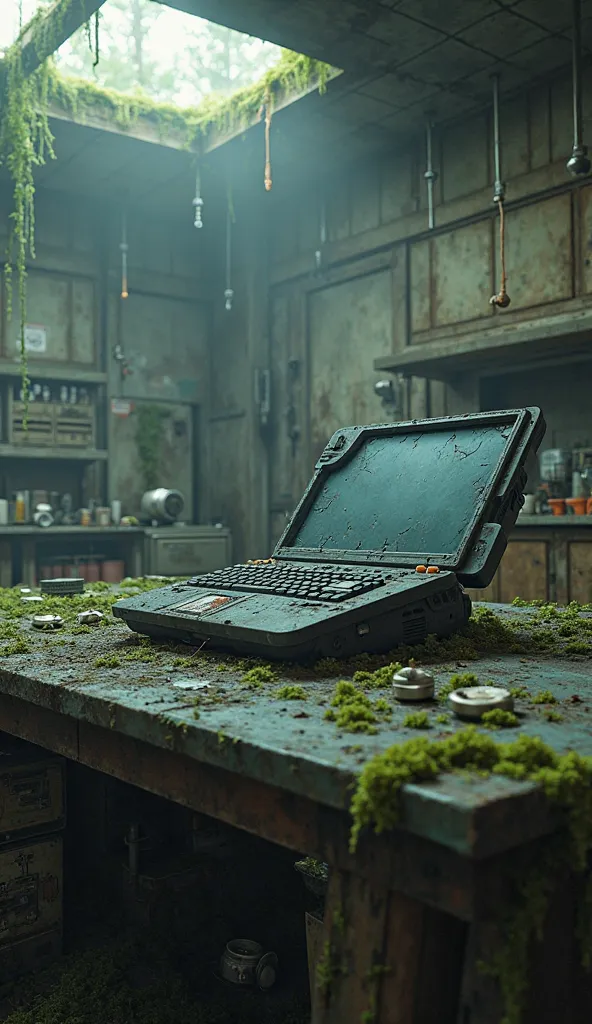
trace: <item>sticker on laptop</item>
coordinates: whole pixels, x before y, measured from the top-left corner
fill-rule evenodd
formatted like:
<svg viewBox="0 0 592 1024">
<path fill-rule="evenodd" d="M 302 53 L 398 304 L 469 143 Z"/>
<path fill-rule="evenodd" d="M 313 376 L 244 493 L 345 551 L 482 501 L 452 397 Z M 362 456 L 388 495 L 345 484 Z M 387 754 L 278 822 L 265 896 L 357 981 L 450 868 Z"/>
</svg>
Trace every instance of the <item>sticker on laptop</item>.
<svg viewBox="0 0 592 1024">
<path fill-rule="evenodd" d="M 232 602 L 237 599 L 226 596 L 211 594 L 178 606 L 174 609 L 178 612 L 181 611 L 191 615 L 200 616 L 210 612 L 215 611 Z"/>
</svg>

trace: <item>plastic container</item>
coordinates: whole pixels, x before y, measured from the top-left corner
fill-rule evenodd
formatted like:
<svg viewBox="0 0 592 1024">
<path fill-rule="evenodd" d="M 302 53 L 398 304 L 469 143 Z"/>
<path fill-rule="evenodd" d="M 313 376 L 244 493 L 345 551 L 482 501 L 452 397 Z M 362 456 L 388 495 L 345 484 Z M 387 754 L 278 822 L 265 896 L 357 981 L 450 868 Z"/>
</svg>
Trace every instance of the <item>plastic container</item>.
<svg viewBox="0 0 592 1024">
<path fill-rule="evenodd" d="M 580 496 L 578 497 L 568 498 L 565 502 L 568 512 L 577 515 L 586 515 L 587 499 L 584 497 Z"/>
<path fill-rule="evenodd" d="M 122 561 L 109 560 L 101 563 L 101 581 L 118 585 L 125 576 L 125 563 Z"/>
</svg>

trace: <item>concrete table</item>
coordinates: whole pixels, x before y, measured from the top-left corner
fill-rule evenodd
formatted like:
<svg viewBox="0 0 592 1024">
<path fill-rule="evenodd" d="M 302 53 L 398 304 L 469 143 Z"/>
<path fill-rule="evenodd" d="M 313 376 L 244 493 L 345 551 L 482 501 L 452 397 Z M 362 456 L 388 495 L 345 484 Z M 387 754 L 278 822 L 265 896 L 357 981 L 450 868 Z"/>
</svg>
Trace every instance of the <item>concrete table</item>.
<svg viewBox="0 0 592 1024">
<path fill-rule="evenodd" d="M 409 709 L 393 704 L 392 720 L 373 735 L 340 733 L 324 716 L 336 681 L 279 668 L 278 681 L 251 692 L 241 683 L 242 672 L 235 660 L 195 657 L 183 666 L 174 665 L 175 655 L 163 649 L 156 661 L 125 660 L 136 649 L 134 636 L 120 624 L 68 638 L 65 647 L 23 625 L 32 651 L 0 661 L 0 729 L 305 855 L 328 861 L 331 867 L 324 928 L 334 967 L 329 992 L 317 991 L 313 1024 L 499 1024 L 503 1015 L 497 986 L 476 968 L 495 929 L 496 912 L 503 898 L 508 865 L 527 864 L 533 850 L 558 824 L 537 787 L 499 777 L 471 778 L 444 775 L 435 783 L 408 786 L 403 794 L 403 827 L 387 835 L 365 834 L 355 855 L 348 851 L 351 787 L 368 757 L 419 734 L 401 725 Z M 515 738 L 518 732 L 540 736 L 559 752 L 572 748 L 592 756 L 592 677 L 589 659 L 540 661 L 508 655 L 472 663 L 465 668 L 497 683 L 551 690 L 562 702 L 563 723 L 550 723 L 533 707 L 522 716 L 519 729 L 505 730 L 500 739 Z M 575 898 L 571 880 L 565 879 L 547 922 L 548 937 L 535 956 L 534 980 L 527 1021 L 589 1022 L 592 993 L 580 974 L 573 930 L 565 921 Z M 278 699 L 276 690 L 283 682 L 303 685 L 308 695 L 305 701 Z M 463 725 L 453 719 L 430 730 L 430 738 L 448 735 Z M 435 667 L 438 682 L 444 682 L 458 666 Z M 94 667 L 98 655 L 121 659 L 111 667 Z M 389 965 L 388 974 L 375 970 L 376 965 Z M 199 683 L 209 682 L 209 689 L 193 689 Z"/>
</svg>

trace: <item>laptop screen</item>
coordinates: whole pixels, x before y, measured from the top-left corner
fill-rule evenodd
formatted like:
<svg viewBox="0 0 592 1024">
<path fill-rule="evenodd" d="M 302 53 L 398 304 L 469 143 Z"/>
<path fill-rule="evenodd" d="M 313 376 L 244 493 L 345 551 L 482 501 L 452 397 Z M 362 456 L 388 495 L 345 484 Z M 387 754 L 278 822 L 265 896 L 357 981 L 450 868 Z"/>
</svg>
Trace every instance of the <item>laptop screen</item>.
<svg viewBox="0 0 592 1024">
<path fill-rule="evenodd" d="M 506 423 L 445 426 L 438 424 L 439 429 L 366 437 L 358 448 L 345 455 L 328 475 L 320 478 L 321 487 L 309 495 L 311 502 L 303 511 L 304 519 L 296 533 L 284 541 L 285 547 L 320 551 L 425 553 L 426 557 L 437 554 L 460 556 L 474 528 L 477 514 L 481 512 L 508 446 L 514 423 Z"/>
</svg>

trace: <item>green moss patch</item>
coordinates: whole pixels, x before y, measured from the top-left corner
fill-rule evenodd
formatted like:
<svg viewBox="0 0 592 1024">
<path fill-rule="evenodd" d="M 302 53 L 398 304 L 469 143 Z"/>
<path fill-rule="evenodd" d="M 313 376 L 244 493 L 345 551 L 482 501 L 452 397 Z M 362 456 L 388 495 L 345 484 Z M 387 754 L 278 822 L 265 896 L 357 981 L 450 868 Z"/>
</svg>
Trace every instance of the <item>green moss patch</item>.
<svg viewBox="0 0 592 1024">
<path fill-rule="evenodd" d="M 422 711 L 408 714 L 406 716 L 403 720 L 403 727 L 415 729 L 426 729 L 430 728 L 430 724 L 427 712 Z"/>
<path fill-rule="evenodd" d="M 495 730 L 501 728 L 507 728 L 516 727 L 519 723 L 519 719 L 513 712 L 499 708 L 495 708 L 482 714 L 480 722 L 484 727 Z"/>
<path fill-rule="evenodd" d="M 304 700 L 307 698 L 307 694 L 302 686 L 294 685 L 286 685 L 276 690 L 275 693 L 276 698 L 284 700 Z"/>
<path fill-rule="evenodd" d="M 273 683 L 277 681 L 277 673 L 269 666 L 261 665 L 263 666 L 257 666 L 244 673 L 241 679 L 241 685 L 249 689 L 259 689 L 265 684 Z"/>
</svg>

